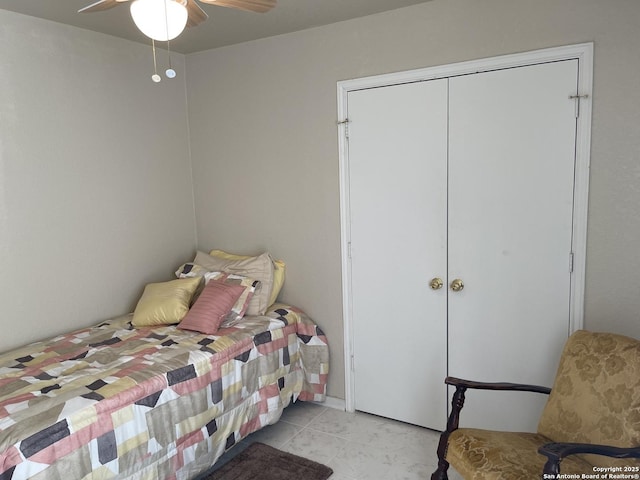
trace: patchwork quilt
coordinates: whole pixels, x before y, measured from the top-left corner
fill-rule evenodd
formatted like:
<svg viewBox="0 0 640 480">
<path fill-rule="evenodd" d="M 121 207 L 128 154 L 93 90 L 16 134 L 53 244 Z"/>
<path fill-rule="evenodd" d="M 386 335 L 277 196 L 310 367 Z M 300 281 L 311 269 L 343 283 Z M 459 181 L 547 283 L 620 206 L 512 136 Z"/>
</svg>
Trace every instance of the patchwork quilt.
<svg viewBox="0 0 640 480">
<path fill-rule="evenodd" d="M 241 323 L 208 336 L 167 326 L 148 328 L 131 327 L 131 315 L 109 320 L 94 327 L 77 331 L 0 355 L 0 480 L 33 479 L 189 479 L 207 469 L 224 451 L 249 434 L 278 420 L 284 407 L 295 400 L 324 401 L 328 369 L 328 348 L 325 334 L 301 311 L 292 306 L 275 305 L 262 317 L 246 317 Z"/>
</svg>

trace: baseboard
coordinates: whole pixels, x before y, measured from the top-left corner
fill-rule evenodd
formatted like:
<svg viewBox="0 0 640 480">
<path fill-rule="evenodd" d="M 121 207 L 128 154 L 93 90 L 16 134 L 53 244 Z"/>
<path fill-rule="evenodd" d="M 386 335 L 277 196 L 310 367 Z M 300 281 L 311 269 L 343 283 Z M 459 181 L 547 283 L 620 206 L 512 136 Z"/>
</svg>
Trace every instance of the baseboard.
<svg viewBox="0 0 640 480">
<path fill-rule="evenodd" d="M 327 396 L 324 402 L 312 402 L 320 405 L 338 410 L 345 411 L 346 409 L 346 404 L 344 399 L 333 397 Z"/>
</svg>

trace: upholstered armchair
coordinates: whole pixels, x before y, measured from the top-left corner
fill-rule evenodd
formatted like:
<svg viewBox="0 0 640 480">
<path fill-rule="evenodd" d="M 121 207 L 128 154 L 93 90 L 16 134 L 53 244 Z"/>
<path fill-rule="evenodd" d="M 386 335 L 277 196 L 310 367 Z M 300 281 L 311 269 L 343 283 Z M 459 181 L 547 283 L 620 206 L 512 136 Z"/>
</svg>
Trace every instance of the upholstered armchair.
<svg viewBox="0 0 640 480">
<path fill-rule="evenodd" d="M 640 341 L 615 334 L 586 332 L 581 330 L 571 335 L 564 347 L 553 388 L 506 383 L 481 383 L 449 377 L 444 381 L 456 388 L 446 430 L 442 433 L 438 449 L 438 468 L 432 475 L 431 480 L 448 480 L 447 471 L 450 464 L 467 480 L 493 479 L 514 480 L 557 478 L 561 468 L 563 474 L 594 475 L 604 478 L 612 472 L 640 476 L 640 364 Z M 511 390 L 526 391 L 549 396 L 538 425 L 538 433 L 520 433 L 458 428 L 467 389 Z"/>
</svg>

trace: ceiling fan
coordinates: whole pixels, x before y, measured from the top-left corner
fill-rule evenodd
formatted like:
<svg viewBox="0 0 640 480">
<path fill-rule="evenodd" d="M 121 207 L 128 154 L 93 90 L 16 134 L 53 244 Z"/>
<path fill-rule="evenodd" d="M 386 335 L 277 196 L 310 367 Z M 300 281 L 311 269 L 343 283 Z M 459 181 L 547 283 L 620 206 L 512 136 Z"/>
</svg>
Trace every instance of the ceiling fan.
<svg viewBox="0 0 640 480">
<path fill-rule="evenodd" d="M 122 3 L 129 2 L 132 19 L 140 31 L 152 40 L 154 67 L 153 81 L 157 83 L 162 79 L 157 72 L 156 52 L 155 41 L 166 41 L 169 55 L 169 67 L 166 71 L 167 78 L 174 78 L 176 73 L 171 66 L 169 47 L 169 42 L 181 34 L 185 27 L 196 26 L 208 19 L 207 14 L 198 4 L 195 0 L 99 0 L 77 11 L 81 13 L 97 12 L 110 9 Z M 278 0 L 198 0 L 203 3 L 252 12 L 264 13 L 274 8 Z"/>
<path fill-rule="evenodd" d="M 198 0 L 202 3 L 237 9 L 250 12 L 263 13 L 267 12 L 276 6 L 277 0 Z M 186 8 L 187 14 L 187 19 L 186 26 L 195 26 L 205 21 L 208 17 L 207 13 L 201 8 L 195 0 L 172 0 L 166 2 L 167 6 L 174 3 Z M 128 2 L 131 0 L 100 0 L 79 10 L 78 13 L 87 13 L 101 11 L 113 8 L 122 3 Z M 152 3 L 148 0 L 134 0 L 132 5 L 138 3 Z"/>
</svg>

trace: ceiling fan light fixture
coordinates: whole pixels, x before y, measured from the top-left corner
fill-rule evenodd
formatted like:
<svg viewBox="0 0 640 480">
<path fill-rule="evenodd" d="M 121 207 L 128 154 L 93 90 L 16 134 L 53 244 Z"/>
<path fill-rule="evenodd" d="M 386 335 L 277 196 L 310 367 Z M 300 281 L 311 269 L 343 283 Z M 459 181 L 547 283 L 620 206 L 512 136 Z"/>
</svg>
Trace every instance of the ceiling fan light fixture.
<svg viewBox="0 0 640 480">
<path fill-rule="evenodd" d="M 188 12 L 186 7 L 181 0 L 135 0 L 131 3 L 130 10 L 133 21 L 141 32 L 148 37 L 158 41 L 168 41 L 173 39 L 180 35 L 186 26 L 188 18 Z"/>
</svg>

